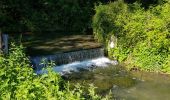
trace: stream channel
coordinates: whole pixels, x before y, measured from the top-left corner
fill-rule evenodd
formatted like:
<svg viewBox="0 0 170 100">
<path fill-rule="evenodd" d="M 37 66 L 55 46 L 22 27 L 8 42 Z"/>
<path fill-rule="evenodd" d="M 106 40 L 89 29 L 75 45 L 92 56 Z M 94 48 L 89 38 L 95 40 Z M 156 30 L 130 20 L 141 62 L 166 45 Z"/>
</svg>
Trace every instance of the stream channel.
<svg viewBox="0 0 170 100">
<path fill-rule="evenodd" d="M 94 49 L 89 49 L 77 51 L 62 53 L 58 53 L 54 55 L 42 56 L 35 57 L 31 58 L 31 61 L 33 65 L 34 69 L 37 74 L 41 74 L 49 72 L 46 70 L 42 70 L 42 68 L 46 67 L 46 64 L 40 64 L 41 60 L 45 57 L 45 62 L 54 61 L 57 66 L 55 66 L 51 69 L 58 73 L 62 75 L 64 79 L 70 82 L 70 84 L 74 85 L 78 83 L 88 88 L 89 84 L 94 84 L 95 87 L 97 87 L 96 92 L 101 95 L 103 95 L 108 94 L 110 90 L 116 100 L 170 100 L 170 75 L 165 74 L 144 72 L 138 70 L 128 71 L 124 69 L 126 68 L 120 65 L 115 61 L 113 61 L 104 56 L 104 49 L 102 48 L 92 48 Z"/>
<path fill-rule="evenodd" d="M 115 66 L 103 67 L 97 68 L 90 71 L 86 70 L 82 70 L 79 72 L 75 72 L 64 76 L 65 80 L 67 80 L 73 85 L 77 83 L 82 84 L 80 85 L 88 86 L 88 84 L 93 84 L 96 88 L 97 93 L 103 95 L 107 94 L 110 90 L 116 100 L 170 100 L 170 76 L 165 74 L 156 73 L 152 73 L 139 71 L 129 71 L 125 70 L 125 68 L 119 65 L 113 65 Z"/>
</svg>

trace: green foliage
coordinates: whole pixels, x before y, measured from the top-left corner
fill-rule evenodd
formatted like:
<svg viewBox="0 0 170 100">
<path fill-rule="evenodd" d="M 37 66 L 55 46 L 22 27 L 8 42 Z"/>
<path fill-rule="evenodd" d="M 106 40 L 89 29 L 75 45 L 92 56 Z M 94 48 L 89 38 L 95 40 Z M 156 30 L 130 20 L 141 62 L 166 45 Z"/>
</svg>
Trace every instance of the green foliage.
<svg viewBox="0 0 170 100">
<path fill-rule="evenodd" d="M 25 1 L 17 0 L 1 0 L 0 3 L 0 16 L 1 20 L 0 21 L 0 25 L 4 33 L 5 32 L 18 32 L 37 31 L 35 32 L 54 31 L 59 30 L 63 31 L 67 30 L 68 31 L 82 31 L 91 26 L 91 17 L 93 14 L 93 8 L 94 2 L 97 2 L 98 0 L 71 0 L 44 0 L 29 0 Z"/>
<path fill-rule="evenodd" d="M 93 27 L 95 36 L 97 36 L 96 38 L 100 41 L 105 41 L 105 37 L 106 39 L 107 37 L 110 33 L 114 31 L 114 32 L 116 36 L 117 31 L 119 31 L 119 27 L 117 27 L 119 23 L 115 23 L 115 21 L 117 18 L 118 17 L 122 14 L 126 13 L 127 5 L 122 2 L 123 1 L 119 1 L 117 2 L 111 3 L 108 5 L 100 5 L 95 7 L 96 13 L 94 17 L 93 18 Z M 114 29 L 116 30 L 113 30 Z"/>
<path fill-rule="evenodd" d="M 71 31 L 85 31 L 85 29 L 90 28 L 91 28 L 92 17 L 94 14 L 94 4 L 97 4 L 98 2 L 107 3 L 116 0 L 35 0 L 29 0 L 25 1 L 21 0 L 1 0 L 0 3 L 0 25 L 2 29 L 3 32 L 18 32 L 26 32 L 30 31 L 34 32 L 59 31 L 66 31 L 64 30 Z M 124 0 L 129 3 L 138 2 L 142 3 L 142 6 L 148 8 L 149 5 L 161 4 L 164 0 Z"/>
<path fill-rule="evenodd" d="M 49 70 L 48 74 L 38 75 L 36 75 L 30 66 L 29 63 L 28 59 L 23 52 L 23 47 L 21 46 L 17 46 L 19 47 L 11 48 L 9 55 L 1 55 L 0 58 L 0 81 L 1 79 L 0 86 L 0 99 L 3 100 L 27 100 L 34 99 L 39 100 L 37 99 L 44 100 L 86 100 L 84 99 L 91 100 L 99 100 L 103 99 L 104 100 L 108 100 L 109 98 L 110 97 L 103 98 L 95 93 L 95 89 L 94 86 L 91 86 L 87 87 L 88 91 L 86 91 L 85 87 L 78 85 L 74 86 L 76 87 L 72 89 L 70 89 L 69 84 L 64 81 L 59 74 L 55 73 L 54 72 Z"/>
<path fill-rule="evenodd" d="M 136 3 L 128 5 L 122 1 L 116 1 L 118 2 L 111 3 L 107 5 L 101 5 L 96 7 L 96 14 L 94 17 L 93 21 L 93 25 L 95 37 L 99 40 L 108 44 L 107 41 L 109 41 L 111 36 L 113 35 L 113 36 L 117 37 L 117 47 L 113 49 L 109 49 L 110 58 L 111 57 L 117 57 L 117 58 L 120 62 L 122 61 L 126 62 L 128 67 L 132 67 L 134 66 L 139 67 L 143 70 L 154 71 L 169 71 L 170 65 L 169 67 L 170 44 L 170 27 L 170 12 L 169 14 L 170 8 L 170 3 L 168 2 L 165 3 L 161 5 L 159 5 L 155 7 L 150 7 L 150 9 L 146 10 L 140 7 L 140 5 Z"/>
</svg>

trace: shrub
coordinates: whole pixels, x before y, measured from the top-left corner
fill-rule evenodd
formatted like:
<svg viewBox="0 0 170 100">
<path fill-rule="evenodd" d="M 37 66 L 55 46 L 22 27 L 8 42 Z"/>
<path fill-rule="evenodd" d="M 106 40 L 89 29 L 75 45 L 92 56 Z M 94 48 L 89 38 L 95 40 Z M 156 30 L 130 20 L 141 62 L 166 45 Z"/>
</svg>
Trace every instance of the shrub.
<svg viewBox="0 0 170 100">
<path fill-rule="evenodd" d="M 51 100 L 81 100 L 79 99 L 85 100 L 83 99 L 92 100 L 98 100 L 103 99 L 108 100 L 110 97 L 103 98 L 95 93 L 95 89 L 94 86 L 89 86 L 87 89 L 88 91 L 85 90 L 83 86 L 77 85 L 72 89 L 70 89 L 69 84 L 64 81 L 59 74 L 52 72 L 54 71 L 49 71 L 49 73 L 47 74 L 40 75 L 36 75 L 32 69 L 29 64 L 29 60 L 28 59 L 23 52 L 23 48 L 22 46 L 18 46 L 18 47 L 11 48 L 10 51 L 9 55 L 1 55 L 0 58 L 0 81 L 1 79 L 0 86 L 0 99 L 3 100 L 9 100 L 13 99 L 20 100 L 36 99 Z"/>
<path fill-rule="evenodd" d="M 107 5 L 101 5 L 96 7 L 96 13 L 94 17 L 93 22 L 94 34 L 97 39 L 103 42 L 107 45 L 110 40 L 110 36 L 111 38 L 113 36 L 117 38 L 117 47 L 113 49 L 110 48 L 109 51 L 110 57 L 116 57 L 120 62 L 124 61 L 127 65 L 129 67 L 135 67 L 133 66 L 139 67 L 143 70 L 154 71 L 162 71 L 166 69 L 169 69 L 168 63 L 166 62 L 170 61 L 169 57 L 170 53 L 170 40 L 169 38 L 170 34 L 170 20 L 170 16 L 169 12 L 170 8 L 170 4 L 169 2 L 162 4 L 164 5 L 159 5 L 155 7 L 150 7 L 150 9 L 146 10 L 140 7 L 140 5 L 136 3 L 130 5 L 126 4 L 122 1 L 116 1 L 118 2 L 114 2 Z"/>
</svg>

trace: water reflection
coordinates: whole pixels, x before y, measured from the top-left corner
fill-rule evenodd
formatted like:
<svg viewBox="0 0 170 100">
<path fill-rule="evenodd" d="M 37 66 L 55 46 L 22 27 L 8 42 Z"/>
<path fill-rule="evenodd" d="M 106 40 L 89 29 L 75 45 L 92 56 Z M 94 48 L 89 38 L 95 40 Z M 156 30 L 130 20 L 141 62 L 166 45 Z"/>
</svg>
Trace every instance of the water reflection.
<svg viewBox="0 0 170 100">
<path fill-rule="evenodd" d="M 92 83 L 97 87 L 97 93 L 102 94 L 102 95 L 106 94 L 111 90 L 116 100 L 161 100 L 161 99 L 165 100 L 169 100 L 170 98 L 170 76 L 168 75 L 156 73 L 150 73 L 138 71 L 129 72 L 124 69 L 123 67 L 119 66 L 109 66 L 111 67 L 103 68 L 98 68 L 92 71 L 83 70 L 80 72 L 74 73 L 70 75 L 69 76 L 68 74 L 66 79 L 70 81 L 71 84 L 79 83 L 85 85 Z"/>
</svg>

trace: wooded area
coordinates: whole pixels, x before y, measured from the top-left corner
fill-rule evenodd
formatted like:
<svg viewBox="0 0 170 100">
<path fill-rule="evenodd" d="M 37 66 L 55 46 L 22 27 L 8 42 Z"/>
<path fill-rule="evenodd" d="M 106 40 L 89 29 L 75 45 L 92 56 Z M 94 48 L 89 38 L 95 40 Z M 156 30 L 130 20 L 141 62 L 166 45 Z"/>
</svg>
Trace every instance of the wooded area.
<svg viewBox="0 0 170 100">
<path fill-rule="evenodd" d="M 19 0 L 1 0 L 0 3 L 0 28 L 3 32 L 12 33 L 16 33 L 33 32 L 42 33 L 48 31 L 53 31 L 51 32 L 60 31 L 85 31 L 93 26 L 91 26 L 92 21 L 92 17 L 95 13 L 94 8 L 94 6 L 99 4 L 102 3 L 108 3 L 116 0 L 35 0 L 25 0 L 27 1 Z M 154 5 L 159 3 L 159 4 L 163 2 L 162 0 L 124 0 L 128 3 L 140 2 L 146 9 L 150 5 Z"/>
</svg>

